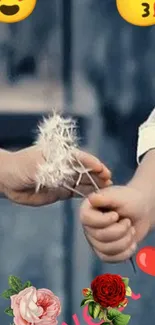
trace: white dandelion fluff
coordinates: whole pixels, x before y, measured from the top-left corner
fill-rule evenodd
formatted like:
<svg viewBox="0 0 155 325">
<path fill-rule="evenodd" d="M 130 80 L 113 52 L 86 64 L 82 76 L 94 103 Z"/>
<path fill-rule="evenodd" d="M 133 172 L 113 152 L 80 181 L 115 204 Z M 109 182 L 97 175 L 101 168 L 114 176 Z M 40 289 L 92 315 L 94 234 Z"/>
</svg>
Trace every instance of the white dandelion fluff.
<svg viewBox="0 0 155 325">
<path fill-rule="evenodd" d="M 68 186 L 72 184 L 77 173 L 80 174 L 76 184 L 79 184 L 81 180 L 83 174 L 86 173 L 90 179 L 96 189 L 99 189 L 89 173 L 90 170 L 86 169 L 81 162 L 77 159 L 76 155 L 78 146 L 77 130 L 76 121 L 70 118 L 64 118 L 54 112 L 52 117 L 44 118 L 43 122 L 38 127 L 39 131 L 38 136 L 36 143 L 41 150 L 45 160 L 44 164 L 40 165 L 36 176 L 37 190 L 41 187 L 56 188 L 60 186 L 67 187 L 77 193 L 77 191 Z M 78 192 L 82 197 L 84 195 Z"/>
</svg>

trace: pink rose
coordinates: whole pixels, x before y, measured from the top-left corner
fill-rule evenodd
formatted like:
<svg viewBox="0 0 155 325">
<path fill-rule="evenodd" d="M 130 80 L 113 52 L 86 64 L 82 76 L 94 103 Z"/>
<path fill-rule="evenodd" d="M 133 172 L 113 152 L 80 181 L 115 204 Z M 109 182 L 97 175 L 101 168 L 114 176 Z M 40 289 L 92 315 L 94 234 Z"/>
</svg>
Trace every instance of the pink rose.
<svg viewBox="0 0 155 325">
<path fill-rule="evenodd" d="M 19 294 L 11 296 L 11 308 L 13 309 L 14 317 L 14 324 L 17 325 L 57 325 L 57 317 L 60 315 L 61 309 L 59 298 L 53 294 L 53 292 L 47 289 L 40 289 L 38 290 L 34 287 L 29 287 L 20 292 Z"/>
</svg>

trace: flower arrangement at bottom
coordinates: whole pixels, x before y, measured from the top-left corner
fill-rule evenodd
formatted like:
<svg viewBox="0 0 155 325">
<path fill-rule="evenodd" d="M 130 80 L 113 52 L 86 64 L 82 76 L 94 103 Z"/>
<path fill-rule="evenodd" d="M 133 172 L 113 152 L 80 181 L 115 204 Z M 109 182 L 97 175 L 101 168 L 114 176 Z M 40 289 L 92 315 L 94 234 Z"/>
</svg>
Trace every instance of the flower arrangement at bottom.
<svg viewBox="0 0 155 325">
<path fill-rule="evenodd" d="M 57 325 L 58 322 L 57 319 L 61 312 L 61 305 L 58 297 L 54 295 L 54 293 L 48 289 L 38 289 L 34 288 L 29 280 L 23 284 L 19 278 L 15 276 L 9 276 L 8 281 L 10 288 L 4 291 L 1 296 L 6 299 L 11 299 L 11 307 L 5 308 L 5 313 L 9 316 L 13 317 L 13 325 Z"/>
<path fill-rule="evenodd" d="M 107 325 L 126 325 L 129 323 L 131 316 L 123 313 L 122 312 L 128 303 L 128 296 L 132 297 L 132 291 L 129 285 L 129 279 L 115 274 L 105 274 L 97 276 L 91 283 L 91 288 L 86 288 L 82 290 L 82 293 L 85 298 L 81 301 L 81 307 L 88 305 L 88 312 L 90 316 L 94 319 L 98 319 L 101 321 L 100 324 Z M 140 298 L 140 295 L 138 295 L 137 298 L 132 298 L 136 300 Z"/>
</svg>

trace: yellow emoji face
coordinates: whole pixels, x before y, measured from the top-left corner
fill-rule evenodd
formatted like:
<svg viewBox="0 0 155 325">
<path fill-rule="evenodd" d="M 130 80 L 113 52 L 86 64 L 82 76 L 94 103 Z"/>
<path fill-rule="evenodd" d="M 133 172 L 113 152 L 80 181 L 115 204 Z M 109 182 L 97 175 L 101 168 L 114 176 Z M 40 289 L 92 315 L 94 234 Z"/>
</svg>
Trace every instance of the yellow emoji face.
<svg viewBox="0 0 155 325">
<path fill-rule="evenodd" d="M 123 19 L 130 23 L 134 25 L 141 26 L 147 26 L 154 25 L 155 23 L 155 0 L 116 0 L 116 3 L 119 14 L 121 15 Z"/>
<path fill-rule="evenodd" d="M 0 0 L 0 22 L 7 23 L 14 23 L 23 20 L 29 16 L 33 11 L 36 5 L 37 0 Z"/>
</svg>

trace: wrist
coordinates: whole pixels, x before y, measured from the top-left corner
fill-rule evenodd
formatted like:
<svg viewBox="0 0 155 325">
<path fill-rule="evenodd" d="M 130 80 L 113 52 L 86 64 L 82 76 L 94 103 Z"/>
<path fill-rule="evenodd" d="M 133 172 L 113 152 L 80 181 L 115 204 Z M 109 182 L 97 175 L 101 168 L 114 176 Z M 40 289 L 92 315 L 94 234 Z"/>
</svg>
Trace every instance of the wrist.
<svg viewBox="0 0 155 325">
<path fill-rule="evenodd" d="M 145 205 L 146 208 L 144 213 L 145 215 L 144 217 L 148 219 L 150 223 L 150 228 L 154 228 L 155 226 L 155 149 L 148 151 L 143 158 L 133 177 L 128 184 L 128 186 L 133 188 L 139 191 L 141 194 L 143 198 Z"/>
<path fill-rule="evenodd" d="M 153 150 L 149 150 L 143 157 L 141 161 L 141 163 L 138 167 L 133 177 L 129 183 L 131 185 L 132 185 L 139 190 L 149 195 L 153 194 L 155 199 L 155 149 L 151 149 Z"/>
</svg>

